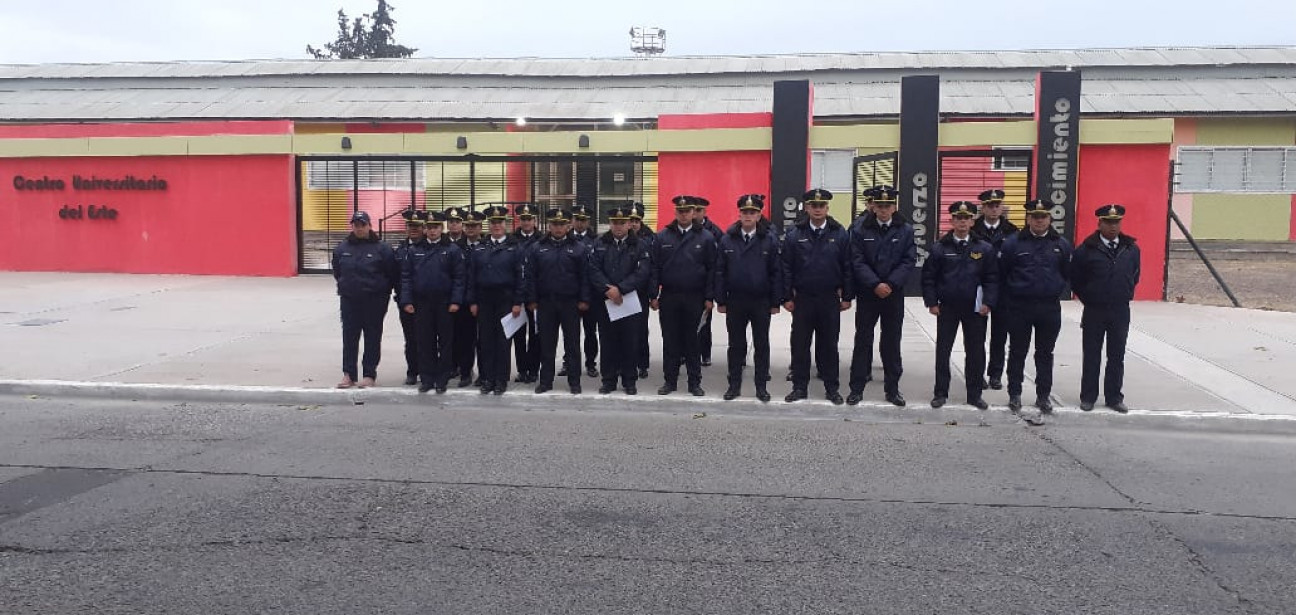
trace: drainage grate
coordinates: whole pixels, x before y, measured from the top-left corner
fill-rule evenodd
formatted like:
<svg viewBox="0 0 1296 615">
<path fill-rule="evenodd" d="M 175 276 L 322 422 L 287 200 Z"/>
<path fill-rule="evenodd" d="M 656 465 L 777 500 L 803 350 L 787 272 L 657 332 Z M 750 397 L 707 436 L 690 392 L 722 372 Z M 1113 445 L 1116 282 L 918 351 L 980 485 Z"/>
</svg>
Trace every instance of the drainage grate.
<svg viewBox="0 0 1296 615">
<path fill-rule="evenodd" d="M 45 326 L 65 322 L 67 319 L 54 319 L 38 318 L 14 323 L 17 326 L 34 327 Z"/>
</svg>

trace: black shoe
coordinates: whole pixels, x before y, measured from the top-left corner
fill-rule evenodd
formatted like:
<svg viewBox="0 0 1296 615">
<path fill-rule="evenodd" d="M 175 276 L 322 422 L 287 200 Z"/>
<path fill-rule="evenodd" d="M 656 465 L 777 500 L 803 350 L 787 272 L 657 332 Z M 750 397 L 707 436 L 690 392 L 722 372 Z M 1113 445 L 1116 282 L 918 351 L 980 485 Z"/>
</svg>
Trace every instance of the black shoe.
<svg viewBox="0 0 1296 615">
<path fill-rule="evenodd" d="M 540 394 L 550 391 L 553 387 L 551 384 L 541 383 L 534 388 L 535 393 Z"/>
<path fill-rule="evenodd" d="M 825 399 L 829 401 L 835 405 L 840 405 L 844 404 L 844 400 L 838 391 L 830 391 L 825 393 Z"/>
<path fill-rule="evenodd" d="M 845 402 L 851 406 L 857 405 L 863 400 L 862 391 L 851 391 L 846 398 Z"/>
<path fill-rule="evenodd" d="M 947 401 L 947 396 L 935 396 L 931 402 L 931 407 L 934 409 L 943 407 Z"/>
<path fill-rule="evenodd" d="M 1035 405 L 1043 415 L 1050 415 L 1053 413 L 1054 409 L 1052 402 L 1046 397 L 1037 398 Z"/>
<path fill-rule="evenodd" d="M 614 391 L 616 387 L 613 385 L 603 384 L 598 390 L 598 394 L 604 395 L 609 394 Z"/>
<path fill-rule="evenodd" d="M 480 393 L 484 395 L 492 393 L 494 388 L 493 383 L 486 381 L 482 381 L 480 385 Z"/>
<path fill-rule="evenodd" d="M 436 386 L 435 390 L 437 394 L 445 394 L 447 391 L 447 383 L 441 383 Z"/>
<path fill-rule="evenodd" d="M 580 395 L 582 392 L 582 388 L 580 384 L 569 384 L 569 390 L 572 395 Z"/>
<path fill-rule="evenodd" d="M 556 376 L 559 377 L 566 377 L 568 373 L 567 367 L 565 365 L 557 372 Z"/>
<path fill-rule="evenodd" d="M 785 402 L 795 402 L 801 400 L 807 399 L 808 395 L 806 391 L 801 389 L 795 389 L 785 397 Z"/>
<path fill-rule="evenodd" d="M 885 399 L 892 404 L 900 407 L 904 407 L 907 403 L 905 399 L 901 393 L 898 392 L 894 393 L 890 393 L 886 394 Z"/>
<path fill-rule="evenodd" d="M 694 396 L 704 396 L 705 392 L 700 385 L 690 385 L 688 388 L 688 392 Z"/>
<path fill-rule="evenodd" d="M 630 386 L 624 387 L 624 391 L 626 395 L 637 395 L 637 390 L 636 386 Z"/>
<path fill-rule="evenodd" d="M 756 397 L 760 402 L 764 403 L 768 403 L 771 399 L 769 392 L 763 387 L 759 387 L 756 391 Z"/>
<path fill-rule="evenodd" d="M 989 383 L 987 379 L 983 378 L 980 385 L 981 390 L 985 390 L 989 387 Z"/>
<path fill-rule="evenodd" d="M 974 407 L 978 408 L 980 410 L 987 410 L 989 407 L 988 403 L 982 398 L 976 398 L 978 399 L 969 400 L 968 403 Z"/>
<path fill-rule="evenodd" d="M 1118 413 L 1127 414 L 1129 411 L 1128 407 L 1122 402 L 1105 404 L 1107 405 L 1107 407 Z"/>
<path fill-rule="evenodd" d="M 586 370 L 586 375 L 592 378 L 596 378 L 599 377 L 599 371 L 596 367 L 590 366 Z"/>
<path fill-rule="evenodd" d="M 637 378 L 642 380 L 648 378 L 649 372 L 647 368 L 639 368 L 637 372 Z"/>
<path fill-rule="evenodd" d="M 425 381 L 418 386 L 418 393 L 425 393 L 434 388 L 433 384 Z"/>
<path fill-rule="evenodd" d="M 472 380 L 470 376 L 464 376 L 459 379 L 457 384 L 457 388 L 466 388 L 472 385 Z"/>
<path fill-rule="evenodd" d="M 712 361 L 710 357 L 705 357 L 700 360 L 700 365 L 703 367 L 708 367 L 712 365 Z"/>
<path fill-rule="evenodd" d="M 989 379 L 987 385 L 990 389 L 995 390 L 1000 390 L 1004 387 L 1001 379 L 997 377 Z"/>
<path fill-rule="evenodd" d="M 516 383 L 526 383 L 526 376 L 524 372 L 518 372 L 516 376 L 514 377 L 513 382 Z"/>
<path fill-rule="evenodd" d="M 476 386 L 479 387 L 483 386 L 484 382 L 480 376 L 472 381 L 472 386 Z"/>
<path fill-rule="evenodd" d="M 1095 402 L 1086 401 L 1082 401 L 1079 406 L 1081 411 L 1087 412 L 1092 411 L 1095 406 Z"/>
<path fill-rule="evenodd" d="M 418 377 L 414 375 L 411 375 L 406 377 L 404 381 L 404 385 L 414 385 L 418 384 Z"/>
<path fill-rule="evenodd" d="M 730 386 L 724 393 L 722 397 L 724 401 L 730 401 L 739 397 L 740 393 L 740 388 L 736 386 Z"/>
<path fill-rule="evenodd" d="M 498 384 L 494 387 L 493 394 L 497 396 L 503 395 L 507 389 L 507 384 Z"/>
<path fill-rule="evenodd" d="M 1022 408 L 1022 404 L 1021 399 L 1019 395 L 1010 395 L 1008 405 L 1010 411 L 1014 413 L 1018 413 Z"/>
<path fill-rule="evenodd" d="M 786 381 L 790 382 L 793 381 L 793 375 L 789 370 L 789 372 L 786 377 Z"/>
<path fill-rule="evenodd" d="M 677 390 L 677 385 L 674 383 L 664 383 L 657 391 L 659 395 L 669 395 Z"/>
</svg>

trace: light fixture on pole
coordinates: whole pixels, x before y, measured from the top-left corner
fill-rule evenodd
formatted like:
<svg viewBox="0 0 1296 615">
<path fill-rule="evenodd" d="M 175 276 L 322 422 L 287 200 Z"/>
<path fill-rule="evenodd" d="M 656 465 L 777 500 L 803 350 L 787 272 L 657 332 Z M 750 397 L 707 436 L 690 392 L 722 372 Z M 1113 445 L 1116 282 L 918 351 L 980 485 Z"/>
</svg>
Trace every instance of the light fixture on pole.
<svg viewBox="0 0 1296 615">
<path fill-rule="evenodd" d="M 519 127 L 524 127 L 527 123 L 526 117 L 518 117 L 515 121 L 515 125 Z"/>
<path fill-rule="evenodd" d="M 626 122 L 626 117 L 624 113 L 616 113 L 613 117 L 613 124 L 617 126 L 623 126 Z"/>
</svg>

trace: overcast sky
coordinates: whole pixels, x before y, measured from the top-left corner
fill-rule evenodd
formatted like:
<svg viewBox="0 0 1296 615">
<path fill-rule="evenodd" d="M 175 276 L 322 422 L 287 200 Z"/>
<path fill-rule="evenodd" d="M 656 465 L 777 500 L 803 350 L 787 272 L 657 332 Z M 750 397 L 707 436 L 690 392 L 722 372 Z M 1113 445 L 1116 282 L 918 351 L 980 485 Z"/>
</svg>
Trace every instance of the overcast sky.
<svg viewBox="0 0 1296 615">
<path fill-rule="evenodd" d="M 417 48 L 419 57 L 607 57 L 628 55 L 630 26 L 656 26 L 666 29 L 667 55 L 721 55 L 779 53 L 937 50 L 979 50 L 1145 46 L 1296 45 L 1296 0 L 1169 1 L 1113 0 L 1026 1 L 980 0 L 744 0 L 573 0 L 569 1 L 469 0 L 394 0 L 397 42 Z M 374 10 L 375 0 L 0 0 L 0 63 L 25 63 L 305 58 L 307 43 L 319 46 L 334 39 L 338 7 L 353 16 Z"/>
</svg>

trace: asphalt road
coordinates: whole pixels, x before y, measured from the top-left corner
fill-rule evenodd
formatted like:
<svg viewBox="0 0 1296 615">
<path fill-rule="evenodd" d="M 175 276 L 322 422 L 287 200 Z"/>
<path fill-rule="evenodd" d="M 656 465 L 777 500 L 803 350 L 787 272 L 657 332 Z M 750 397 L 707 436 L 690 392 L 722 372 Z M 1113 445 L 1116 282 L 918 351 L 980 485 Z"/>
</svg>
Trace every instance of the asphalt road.
<svg viewBox="0 0 1296 615">
<path fill-rule="evenodd" d="M 417 406 L 240 406 L 0 398 L 0 613 L 831 613 L 951 613 L 1288 614 L 1296 597 L 1296 422 L 1156 419 L 1068 414 L 1041 428 L 1028 428 L 999 411 L 982 422 L 974 411 L 787 410 L 723 404 L 633 405 L 616 400 L 516 399 L 450 395 Z"/>
</svg>

